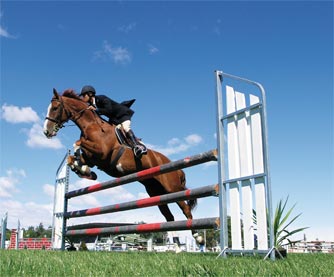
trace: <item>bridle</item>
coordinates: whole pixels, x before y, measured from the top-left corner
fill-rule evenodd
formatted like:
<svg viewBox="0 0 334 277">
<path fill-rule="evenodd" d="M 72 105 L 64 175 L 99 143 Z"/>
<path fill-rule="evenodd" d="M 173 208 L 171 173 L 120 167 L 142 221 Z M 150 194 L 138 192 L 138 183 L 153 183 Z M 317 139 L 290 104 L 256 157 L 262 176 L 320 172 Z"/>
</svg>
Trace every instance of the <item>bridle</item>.
<svg viewBox="0 0 334 277">
<path fill-rule="evenodd" d="M 71 121 L 76 122 L 80 117 L 84 111 L 88 109 L 88 107 L 85 108 L 73 115 L 66 109 L 65 108 L 64 102 L 61 95 L 58 100 L 55 98 L 50 101 L 52 102 L 59 102 L 60 104 L 60 110 L 56 118 L 52 118 L 47 116 L 45 119 L 55 123 L 54 130 L 55 131 L 57 132 L 60 129 L 64 127 L 64 123 L 65 123 L 69 120 L 73 120 Z M 63 113 L 64 110 L 68 119 L 62 122 L 61 117 Z"/>
</svg>

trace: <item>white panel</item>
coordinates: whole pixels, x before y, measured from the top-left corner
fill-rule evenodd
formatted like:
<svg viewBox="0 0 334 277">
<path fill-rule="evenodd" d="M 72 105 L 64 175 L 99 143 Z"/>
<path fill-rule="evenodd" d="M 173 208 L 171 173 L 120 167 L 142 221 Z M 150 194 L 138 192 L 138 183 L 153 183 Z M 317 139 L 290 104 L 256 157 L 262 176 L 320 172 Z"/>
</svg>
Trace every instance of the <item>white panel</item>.
<svg viewBox="0 0 334 277">
<path fill-rule="evenodd" d="M 231 231 L 232 249 L 242 249 L 241 227 L 240 205 L 240 195 L 239 186 L 237 182 L 231 182 L 230 185 L 229 193 L 230 197 L 230 204 L 231 226 Z"/>
<path fill-rule="evenodd" d="M 233 117 L 227 120 L 227 139 L 228 167 L 228 171 L 229 179 L 236 178 L 240 177 L 240 163 L 239 159 L 238 138 L 236 122 Z M 240 216 L 240 196 L 239 187 L 237 183 L 230 183 L 229 192 L 229 197 L 231 220 L 231 227 L 232 245 L 232 249 L 240 249 L 242 248 Z M 227 114 L 234 112 L 236 110 L 235 101 L 235 95 L 233 87 L 226 86 L 226 92 Z"/>
<path fill-rule="evenodd" d="M 239 115 L 237 125 L 238 130 L 239 152 L 240 166 L 241 176 L 248 176 L 252 175 L 252 171 L 251 143 L 251 139 L 249 121 L 249 113 L 248 111 Z M 252 200 L 252 193 L 251 184 L 250 180 L 241 181 L 242 191 L 242 215 L 243 223 L 244 245 L 244 249 L 249 250 L 254 248 L 254 244 L 253 215 L 252 211 L 253 207 Z M 245 94 L 236 91 L 236 102 L 237 110 L 240 110 L 246 108 Z"/>
<path fill-rule="evenodd" d="M 264 250 L 268 249 L 268 235 L 266 203 L 265 190 L 265 181 L 263 177 L 255 178 L 255 188 L 256 206 L 257 222 L 257 226 L 258 250 Z M 254 174 L 259 174 L 264 173 L 264 159 L 263 150 L 262 129 L 260 109 L 255 109 L 251 111 L 251 123 L 252 143 L 253 160 L 254 168 Z M 250 103 L 251 105 L 259 103 L 259 97 L 250 94 Z"/>
<path fill-rule="evenodd" d="M 246 112 L 238 115 L 237 127 L 238 131 L 239 148 L 240 170 L 240 177 L 252 175 L 251 142 L 251 137 L 250 132 L 249 121 L 248 117 L 250 112 Z M 246 108 L 245 95 L 239 92 L 236 92 L 236 104 L 237 110 L 240 110 Z"/>
<path fill-rule="evenodd" d="M 244 180 L 246 181 L 242 181 L 242 199 L 243 217 L 243 221 L 244 243 L 244 249 L 249 250 L 254 249 L 254 233 L 253 214 L 253 210 L 252 212 L 253 206 L 252 196 L 251 181 L 249 180 Z"/>
<path fill-rule="evenodd" d="M 262 134 L 261 117 L 259 109 L 256 109 L 251 111 L 251 125 L 252 131 L 251 129 L 252 137 L 252 146 L 253 158 L 254 174 L 259 174 L 264 173 L 263 153 Z M 250 96 L 250 101 L 251 105 L 259 103 L 259 99 L 257 96 L 251 95 Z"/>
<path fill-rule="evenodd" d="M 54 234 L 53 238 L 52 247 L 54 249 L 61 249 L 62 243 L 62 237 L 63 225 L 64 217 L 63 219 L 64 208 L 65 190 L 66 182 L 64 178 L 60 183 L 57 179 L 56 184 L 55 196 L 54 215 Z"/>
<path fill-rule="evenodd" d="M 257 225 L 257 229 L 258 249 L 261 250 L 267 250 L 268 248 L 268 236 L 266 207 L 265 194 L 264 179 L 265 178 L 261 177 L 255 179 L 255 185 L 256 205 Z"/>
<path fill-rule="evenodd" d="M 57 178 L 59 179 L 66 178 L 67 169 L 67 165 L 65 162 L 63 166 L 61 169 L 58 174 Z"/>
<path fill-rule="evenodd" d="M 237 124 L 233 117 L 227 120 L 227 131 L 228 165 L 228 171 L 229 179 L 237 178 L 240 177 L 240 167 L 239 156 L 238 141 Z M 236 111 L 235 96 L 234 90 L 232 87 L 226 86 L 227 108 L 227 112 L 228 114 Z"/>
</svg>

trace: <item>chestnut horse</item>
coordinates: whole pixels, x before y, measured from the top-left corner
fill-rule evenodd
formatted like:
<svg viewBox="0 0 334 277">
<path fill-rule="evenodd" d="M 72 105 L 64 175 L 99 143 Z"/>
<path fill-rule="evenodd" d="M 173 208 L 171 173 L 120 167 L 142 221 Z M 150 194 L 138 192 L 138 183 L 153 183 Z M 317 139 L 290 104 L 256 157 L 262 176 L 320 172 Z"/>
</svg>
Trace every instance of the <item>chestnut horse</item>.
<svg viewBox="0 0 334 277">
<path fill-rule="evenodd" d="M 49 106 L 46 118 L 44 124 L 44 134 L 49 138 L 56 136 L 59 129 L 63 127 L 63 124 L 69 120 L 73 121 L 77 125 L 81 131 L 80 139 L 75 143 L 81 147 L 81 154 L 80 159 L 82 164 L 86 164 L 90 167 L 96 166 L 101 170 L 113 177 L 121 177 L 142 170 L 171 162 L 168 158 L 160 153 L 150 149 L 139 159 L 134 156 L 132 149 L 120 144 L 116 136 L 115 131 L 116 126 L 109 123 L 102 118 L 94 111 L 87 109 L 88 104 L 82 100 L 73 90 L 66 90 L 60 96 L 55 89 L 53 91 L 54 95 Z M 186 181 L 184 172 L 180 169 L 172 172 L 163 174 L 144 180 L 140 181 L 145 187 L 148 194 L 152 197 L 164 194 L 186 190 Z M 187 201 L 178 201 L 177 203 L 183 212 L 187 219 L 192 219 L 192 215 L 191 210 L 195 207 L 197 203 L 196 199 Z M 158 206 L 160 211 L 167 221 L 174 221 L 174 217 L 166 203 Z M 68 160 L 69 165 L 73 168 L 74 156 L 70 156 Z"/>
</svg>

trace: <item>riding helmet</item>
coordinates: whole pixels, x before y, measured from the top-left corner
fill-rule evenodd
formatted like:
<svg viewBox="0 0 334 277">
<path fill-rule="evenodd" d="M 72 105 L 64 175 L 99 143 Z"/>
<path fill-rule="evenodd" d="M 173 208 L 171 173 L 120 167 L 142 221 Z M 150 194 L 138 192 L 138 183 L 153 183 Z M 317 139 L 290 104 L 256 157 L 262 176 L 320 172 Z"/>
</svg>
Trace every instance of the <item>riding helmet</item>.
<svg viewBox="0 0 334 277">
<path fill-rule="evenodd" d="M 87 85 L 83 87 L 80 94 L 81 96 L 86 94 L 91 93 L 95 96 L 96 92 L 94 88 L 95 87 L 89 86 L 91 85 Z"/>
</svg>

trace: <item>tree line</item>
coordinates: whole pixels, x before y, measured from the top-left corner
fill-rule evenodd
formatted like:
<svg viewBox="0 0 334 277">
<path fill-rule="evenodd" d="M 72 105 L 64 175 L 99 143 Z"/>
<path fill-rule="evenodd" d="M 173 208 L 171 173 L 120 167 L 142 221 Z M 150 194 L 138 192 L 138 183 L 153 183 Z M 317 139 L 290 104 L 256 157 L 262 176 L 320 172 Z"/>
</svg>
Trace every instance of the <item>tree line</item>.
<svg viewBox="0 0 334 277">
<path fill-rule="evenodd" d="M 45 228 L 42 222 L 39 225 L 35 227 L 34 226 L 30 226 L 26 229 L 24 228 L 20 229 L 23 230 L 23 238 L 42 238 L 46 237 L 47 238 L 51 238 L 52 234 L 52 226 L 48 226 L 48 228 Z M 6 232 L 6 240 L 10 240 L 11 232 L 11 230 L 7 229 Z"/>
</svg>

